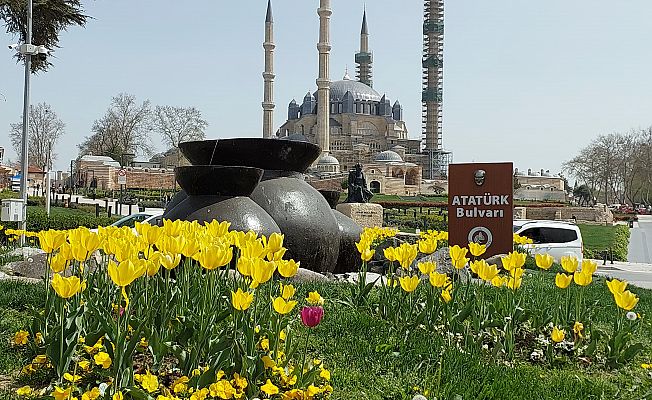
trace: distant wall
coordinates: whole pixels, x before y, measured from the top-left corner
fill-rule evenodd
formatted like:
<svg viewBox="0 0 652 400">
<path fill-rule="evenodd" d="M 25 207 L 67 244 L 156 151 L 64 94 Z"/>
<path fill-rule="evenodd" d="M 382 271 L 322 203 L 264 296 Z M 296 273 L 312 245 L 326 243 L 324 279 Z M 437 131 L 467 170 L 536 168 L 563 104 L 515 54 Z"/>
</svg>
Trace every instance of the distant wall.
<svg viewBox="0 0 652 400">
<path fill-rule="evenodd" d="M 571 220 L 574 216 L 577 221 L 605 223 L 613 223 L 613 215 L 609 209 L 603 206 L 588 208 L 590 207 L 530 207 L 526 208 L 525 215 L 526 220 L 527 219 L 560 220 Z"/>
</svg>

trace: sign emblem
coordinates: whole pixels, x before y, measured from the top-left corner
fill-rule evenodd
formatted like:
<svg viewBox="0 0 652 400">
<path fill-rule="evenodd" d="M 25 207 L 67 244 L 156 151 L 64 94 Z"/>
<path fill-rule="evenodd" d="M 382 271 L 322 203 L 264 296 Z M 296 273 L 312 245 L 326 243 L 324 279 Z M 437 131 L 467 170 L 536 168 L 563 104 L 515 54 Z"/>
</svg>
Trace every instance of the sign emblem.
<svg viewBox="0 0 652 400">
<path fill-rule="evenodd" d="M 126 185 L 127 183 L 127 171 L 124 169 L 120 169 L 117 174 L 118 178 L 118 184 L 121 185 Z"/>
<path fill-rule="evenodd" d="M 476 243 L 482 245 L 486 245 L 487 248 L 489 248 L 493 241 L 493 235 L 489 229 L 485 227 L 475 227 L 469 232 L 468 239 L 468 243 Z"/>
</svg>

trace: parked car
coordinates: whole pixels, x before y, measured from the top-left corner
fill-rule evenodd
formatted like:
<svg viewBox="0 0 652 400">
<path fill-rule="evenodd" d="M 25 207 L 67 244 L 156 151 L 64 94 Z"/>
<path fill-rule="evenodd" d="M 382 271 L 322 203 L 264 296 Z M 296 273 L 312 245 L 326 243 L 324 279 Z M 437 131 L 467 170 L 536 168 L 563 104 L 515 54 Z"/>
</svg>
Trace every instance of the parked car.
<svg viewBox="0 0 652 400">
<path fill-rule="evenodd" d="M 135 230 L 135 222 L 148 223 L 152 225 L 162 225 L 162 213 L 158 212 L 150 213 L 152 212 L 140 212 L 126 216 L 111 224 L 111 226 L 122 227 L 127 226 Z M 97 232 L 97 229 L 92 229 L 93 232 Z"/>
<path fill-rule="evenodd" d="M 533 254 L 542 253 L 547 253 L 554 257 L 558 263 L 562 256 L 575 256 L 580 262 L 583 258 L 583 241 L 580 229 L 577 225 L 567 222 L 543 220 L 514 220 L 514 233 L 530 238 L 535 243 L 522 246 Z"/>
</svg>

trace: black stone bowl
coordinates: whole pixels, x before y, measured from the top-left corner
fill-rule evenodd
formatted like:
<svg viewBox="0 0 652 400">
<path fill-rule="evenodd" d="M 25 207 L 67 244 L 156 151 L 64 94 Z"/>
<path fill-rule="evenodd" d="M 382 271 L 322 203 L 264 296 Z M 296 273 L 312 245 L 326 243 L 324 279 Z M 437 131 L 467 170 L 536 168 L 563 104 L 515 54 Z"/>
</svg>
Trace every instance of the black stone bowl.
<svg viewBox="0 0 652 400">
<path fill-rule="evenodd" d="M 262 169 L 249 167 L 212 165 L 197 165 L 193 166 L 184 166 L 175 168 L 175 177 L 180 186 L 188 195 L 195 196 L 249 196 L 257 186 L 261 179 L 264 172 Z"/>
<path fill-rule="evenodd" d="M 239 166 L 244 165 L 269 170 L 277 170 L 303 172 L 318 158 L 321 153 L 320 147 L 311 143 L 305 142 L 264 138 L 237 138 L 235 139 L 225 139 L 183 142 L 179 144 L 179 148 L 187 159 L 194 165 L 218 165 Z"/>
</svg>

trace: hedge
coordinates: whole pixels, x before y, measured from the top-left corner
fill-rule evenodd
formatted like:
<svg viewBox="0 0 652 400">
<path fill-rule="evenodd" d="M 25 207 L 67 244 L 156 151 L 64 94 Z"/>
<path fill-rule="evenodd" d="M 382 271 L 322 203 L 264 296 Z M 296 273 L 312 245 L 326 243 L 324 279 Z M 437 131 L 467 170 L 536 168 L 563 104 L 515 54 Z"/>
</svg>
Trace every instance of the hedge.
<svg viewBox="0 0 652 400">
<path fill-rule="evenodd" d="M 627 261 L 630 235 L 630 231 L 628 225 L 616 225 L 614 229 L 614 237 L 610 247 L 612 251 L 612 256 L 614 261 Z M 585 246 L 584 253 L 584 258 L 601 259 L 604 257 L 604 249 L 592 249 Z"/>
<path fill-rule="evenodd" d="M 97 217 L 93 214 L 82 212 L 57 212 L 58 208 L 53 208 L 50 216 L 47 215 L 44 209 L 36 208 L 28 208 L 27 217 L 27 230 L 36 232 L 44 230 L 53 229 L 61 230 L 74 229 L 82 226 L 90 228 L 96 228 L 99 226 L 106 226 L 116 221 L 116 218 L 109 218 L 105 216 Z M 13 223 L 6 223 L 6 227 L 17 228 L 17 224 Z"/>
</svg>

